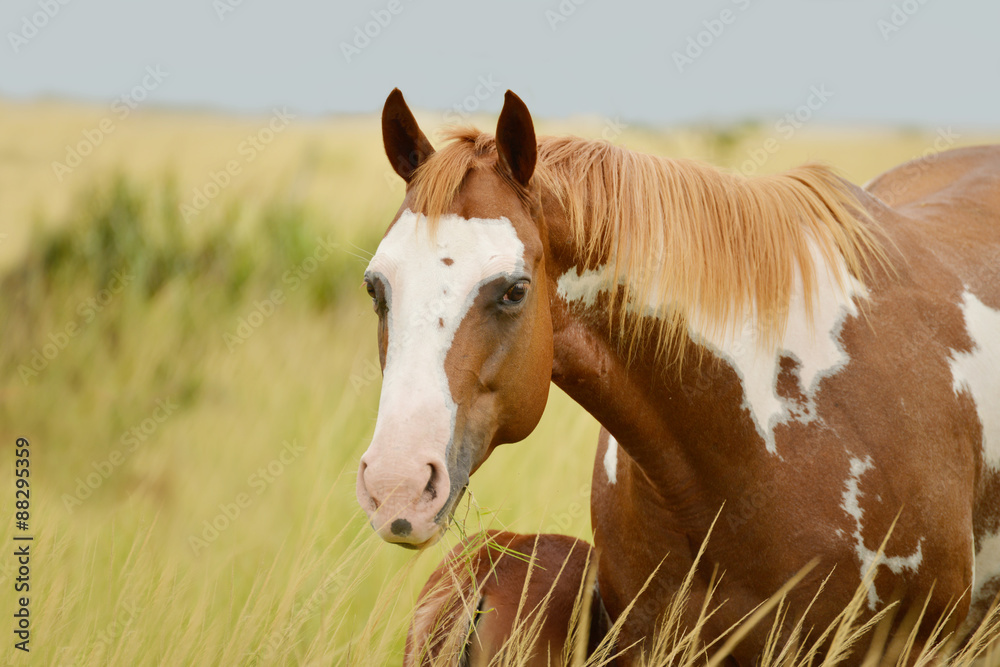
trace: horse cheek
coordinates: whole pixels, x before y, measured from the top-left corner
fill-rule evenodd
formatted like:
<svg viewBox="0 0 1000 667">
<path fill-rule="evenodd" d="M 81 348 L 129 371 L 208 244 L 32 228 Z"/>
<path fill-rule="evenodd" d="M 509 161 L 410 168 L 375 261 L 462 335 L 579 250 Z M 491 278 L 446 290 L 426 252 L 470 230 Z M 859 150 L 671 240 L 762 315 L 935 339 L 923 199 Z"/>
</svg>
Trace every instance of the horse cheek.
<svg viewBox="0 0 1000 667">
<path fill-rule="evenodd" d="M 505 399 L 501 403 L 501 422 L 503 426 L 497 434 L 503 437 L 502 442 L 516 442 L 524 439 L 534 430 L 541 418 L 547 401 L 551 380 L 553 353 L 553 335 L 547 295 L 542 281 L 542 287 L 534 300 L 534 312 L 526 320 L 519 337 L 527 343 L 519 348 L 516 363 L 507 364 L 511 374 L 505 381 Z"/>
</svg>

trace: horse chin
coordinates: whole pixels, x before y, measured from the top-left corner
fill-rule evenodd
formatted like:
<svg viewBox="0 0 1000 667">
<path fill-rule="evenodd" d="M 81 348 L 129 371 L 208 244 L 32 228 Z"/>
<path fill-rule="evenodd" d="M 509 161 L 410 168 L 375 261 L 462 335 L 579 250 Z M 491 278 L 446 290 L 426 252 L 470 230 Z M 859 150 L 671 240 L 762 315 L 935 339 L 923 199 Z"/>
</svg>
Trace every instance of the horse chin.
<svg viewBox="0 0 1000 667">
<path fill-rule="evenodd" d="M 437 532 L 429 539 L 421 543 L 394 542 L 399 546 L 409 550 L 417 551 L 421 551 L 435 544 L 439 541 L 446 531 L 443 526 L 442 529 Z"/>
</svg>

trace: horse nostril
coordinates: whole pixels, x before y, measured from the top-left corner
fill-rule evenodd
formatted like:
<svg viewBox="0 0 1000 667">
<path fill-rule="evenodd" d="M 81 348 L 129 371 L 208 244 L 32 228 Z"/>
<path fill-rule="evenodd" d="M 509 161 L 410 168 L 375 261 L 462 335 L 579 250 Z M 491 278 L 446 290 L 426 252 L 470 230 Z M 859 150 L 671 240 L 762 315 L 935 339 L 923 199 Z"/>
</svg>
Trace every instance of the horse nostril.
<svg viewBox="0 0 1000 667">
<path fill-rule="evenodd" d="M 390 529 L 394 536 L 401 537 L 406 537 L 411 533 L 412 529 L 410 522 L 405 519 L 396 519 L 391 524 Z"/>
<path fill-rule="evenodd" d="M 427 464 L 431 469 L 431 473 L 427 484 L 424 490 L 424 494 L 429 495 L 432 500 L 437 498 L 436 484 L 438 477 L 437 468 L 432 464 Z"/>
<path fill-rule="evenodd" d="M 371 491 L 367 483 L 365 476 L 368 467 L 366 462 L 362 459 L 361 464 L 360 475 L 364 492 L 367 496 L 372 506 L 372 511 L 377 511 L 381 505 L 380 500 Z"/>
</svg>

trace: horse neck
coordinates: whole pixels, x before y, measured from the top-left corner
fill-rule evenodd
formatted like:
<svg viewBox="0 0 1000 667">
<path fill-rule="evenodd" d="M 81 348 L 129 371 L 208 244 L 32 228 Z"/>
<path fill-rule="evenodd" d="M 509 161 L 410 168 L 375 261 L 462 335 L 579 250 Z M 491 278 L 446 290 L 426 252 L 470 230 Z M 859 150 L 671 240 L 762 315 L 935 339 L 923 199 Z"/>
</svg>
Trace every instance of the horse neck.
<svg viewBox="0 0 1000 667">
<path fill-rule="evenodd" d="M 568 225 L 559 206 L 543 198 L 548 238 L 547 268 L 552 315 L 554 352 L 552 380 L 603 425 L 652 480 L 680 471 L 675 459 L 696 446 L 691 434 L 703 420 L 710 419 L 710 415 L 700 414 L 707 405 L 719 405 L 719 398 L 735 389 L 727 383 L 699 381 L 706 369 L 715 367 L 709 358 L 696 359 L 695 355 L 704 352 L 693 347 L 686 353 L 681 373 L 670 371 L 653 345 L 639 345 L 626 350 L 607 315 L 608 293 L 603 291 L 592 301 L 577 299 L 565 289 L 567 281 L 596 267 L 582 265 L 577 259 Z M 691 386 L 699 387 L 702 392 L 692 403 Z"/>
<path fill-rule="evenodd" d="M 549 244 L 547 265 L 550 281 L 554 343 L 553 381 L 607 428 L 626 452 L 653 481 L 694 474 L 711 476 L 722 447 L 736 449 L 744 462 L 753 455 L 763 462 L 778 454 L 772 426 L 789 415 L 783 396 L 793 396 L 797 416 L 808 419 L 815 410 L 813 399 L 819 380 L 846 362 L 838 337 L 847 314 L 857 314 L 852 298 L 864 290 L 849 278 L 846 291 L 836 284 L 830 271 L 818 271 L 827 281 L 818 283 L 813 312 L 808 317 L 801 290 L 791 297 L 785 336 L 765 349 L 752 313 L 742 323 L 719 335 L 705 333 L 691 327 L 680 358 L 665 357 L 653 339 L 631 347 L 622 344 L 617 318 L 607 316 L 610 287 L 585 284 L 595 266 L 580 266 L 561 207 L 543 197 Z M 824 261 L 814 253 L 817 268 Z"/>
</svg>

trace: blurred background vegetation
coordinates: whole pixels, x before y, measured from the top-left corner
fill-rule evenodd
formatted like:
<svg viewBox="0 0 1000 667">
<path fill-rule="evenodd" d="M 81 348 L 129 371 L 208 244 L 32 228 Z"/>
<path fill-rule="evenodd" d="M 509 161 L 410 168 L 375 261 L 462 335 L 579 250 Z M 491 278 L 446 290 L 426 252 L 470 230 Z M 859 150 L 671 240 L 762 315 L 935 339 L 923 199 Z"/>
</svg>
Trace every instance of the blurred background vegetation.
<svg viewBox="0 0 1000 667">
<path fill-rule="evenodd" d="M 402 198 L 403 188 L 382 154 L 377 117 L 295 119 L 250 159 L 238 147 L 268 125 L 268 118 L 142 111 L 117 124 L 69 173 L 53 168 L 107 116 L 107 109 L 56 104 L 0 104 L 0 439 L 11 453 L 0 460 L 0 476 L 12 479 L 14 439 L 27 437 L 32 451 L 32 653 L 22 664 L 380 664 L 399 661 L 408 615 L 427 575 L 462 532 L 500 526 L 524 532 L 559 532 L 589 538 L 589 485 L 598 425 L 554 387 L 543 423 L 527 441 L 500 448 L 475 476 L 451 536 L 420 555 L 381 543 L 368 527 L 353 495 L 357 465 L 374 427 L 380 385 L 373 316 L 360 279 L 365 265 Z M 824 160 L 858 183 L 933 148 L 941 134 L 933 131 L 804 128 L 787 138 L 760 124 L 663 130 L 582 118 L 538 124 L 542 134 L 574 133 L 664 155 L 703 158 L 725 167 L 768 174 L 808 160 Z M 222 187 L 210 187 L 233 160 L 241 169 Z M 0 559 L 0 585 L 10 587 L 14 563 Z M 419 116 L 428 134 L 444 124 L 441 116 Z M 995 138 L 958 133 L 955 147 Z M 15 531 L 12 515 L 3 522 L 6 545 Z M 207 205 L 191 215 L 200 192 Z"/>
</svg>

